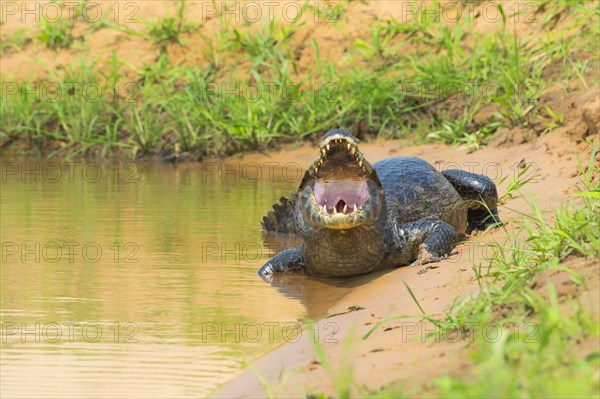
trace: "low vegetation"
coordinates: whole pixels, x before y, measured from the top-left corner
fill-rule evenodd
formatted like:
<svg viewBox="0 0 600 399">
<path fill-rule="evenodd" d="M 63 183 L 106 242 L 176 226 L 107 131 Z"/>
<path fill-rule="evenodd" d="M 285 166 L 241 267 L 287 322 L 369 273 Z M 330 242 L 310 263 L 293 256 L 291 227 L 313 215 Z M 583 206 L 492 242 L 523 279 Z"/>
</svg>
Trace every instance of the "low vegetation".
<svg viewBox="0 0 600 399">
<path fill-rule="evenodd" d="M 27 44 L 32 40 L 29 38 L 25 29 L 19 29 L 9 36 L 2 36 L 0 43 L 0 54 L 3 53 L 17 52 L 21 50 Z"/>
<path fill-rule="evenodd" d="M 217 32 L 204 31 L 200 25 L 184 22 L 185 2 L 179 1 L 173 16 L 157 21 L 146 21 L 141 32 L 106 22 L 93 29 L 115 29 L 148 40 L 158 49 L 155 61 L 135 70 L 136 80 L 128 79 L 124 69 L 132 67 L 116 56 L 102 67 L 82 54 L 81 61 L 62 70 L 51 70 L 43 80 L 3 85 L 0 136 L 3 147 L 15 142 L 38 146 L 48 154 L 70 156 L 92 151 L 105 155 L 117 152 L 136 156 L 158 153 L 169 159 L 225 155 L 246 150 L 261 150 L 282 143 L 312 138 L 333 126 L 344 126 L 361 137 L 401 138 L 411 142 L 439 141 L 479 148 L 501 126 L 520 126 L 540 135 L 561 125 L 562 117 L 539 100 L 549 82 L 579 80 L 584 84 L 595 84 L 593 71 L 597 68 L 598 7 L 591 3 L 562 1 L 558 3 L 541 2 L 535 13 L 544 33 L 520 37 L 506 25 L 493 34 L 479 32 L 475 22 L 466 18 L 452 25 L 422 18 L 404 23 L 389 19 L 376 20 L 369 37 L 358 38 L 348 50 L 344 67 L 323 55 L 316 39 L 300 44 L 295 38 L 305 24 L 266 20 L 261 26 L 223 23 Z M 71 32 L 76 21 L 42 22 L 37 40 L 54 49 L 68 48 L 75 42 Z M 204 62 L 190 68 L 173 61 L 172 49 L 194 40 L 202 40 Z M 298 55 L 303 46 L 310 46 L 315 55 L 314 68 L 299 72 Z M 26 45 L 21 37 L 3 39 L 3 52 Z M 332 25 L 338 30 L 349 28 L 343 16 L 348 3 L 340 2 L 341 23 Z M 505 22 L 515 16 L 497 6 Z M 556 31 L 556 21 L 567 19 L 572 22 Z M 568 36 L 576 29 L 578 41 Z M 225 91 L 234 89 L 235 95 L 227 95 Z M 79 47 L 86 49 L 85 37 Z"/>
</svg>

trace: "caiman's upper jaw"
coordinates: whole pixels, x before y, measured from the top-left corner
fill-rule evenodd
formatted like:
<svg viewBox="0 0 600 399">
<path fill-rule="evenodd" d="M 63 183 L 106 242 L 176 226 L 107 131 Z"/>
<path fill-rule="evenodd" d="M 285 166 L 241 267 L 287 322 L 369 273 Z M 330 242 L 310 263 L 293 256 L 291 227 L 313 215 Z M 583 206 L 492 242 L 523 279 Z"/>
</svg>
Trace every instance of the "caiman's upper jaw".
<svg viewBox="0 0 600 399">
<path fill-rule="evenodd" d="M 368 178 L 381 187 L 379 179 L 374 169 L 358 148 L 355 139 L 351 136 L 340 134 L 327 136 L 323 141 L 320 148 L 319 155 L 308 169 L 300 185 L 301 190 L 310 178 L 328 180 L 333 179 L 337 180 L 350 179 Z"/>
<path fill-rule="evenodd" d="M 341 135 L 332 135 L 323 140 L 320 150 L 319 157 L 312 163 L 311 170 L 315 178 L 324 178 L 333 177 L 337 179 L 341 179 L 347 177 L 356 177 L 361 176 L 365 177 L 371 175 L 374 171 L 371 165 L 365 160 L 363 155 L 359 149 L 356 142 L 353 137 Z"/>
</svg>

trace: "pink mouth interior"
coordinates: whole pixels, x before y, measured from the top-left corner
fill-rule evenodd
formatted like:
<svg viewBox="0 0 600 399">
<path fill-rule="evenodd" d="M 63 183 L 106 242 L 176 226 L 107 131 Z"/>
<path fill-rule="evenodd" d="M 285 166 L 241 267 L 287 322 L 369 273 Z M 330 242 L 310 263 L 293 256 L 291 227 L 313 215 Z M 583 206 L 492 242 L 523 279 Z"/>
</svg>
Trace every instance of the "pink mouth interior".
<svg viewBox="0 0 600 399">
<path fill-rule="evenodd" d="M 319 180 L 315 183 L 314 190 L 315 199 L 318 205 L 327 207 L 328 213 L 343 212 L 344 205 L 348 207 L 346 213 L 350 213 L 356 210 L 354 206 L 359 207 L 364 204 L 369 195 L 366 180 L 352 180 L 348 179 L 340 180 L 331 180 Z"/>
</svg>

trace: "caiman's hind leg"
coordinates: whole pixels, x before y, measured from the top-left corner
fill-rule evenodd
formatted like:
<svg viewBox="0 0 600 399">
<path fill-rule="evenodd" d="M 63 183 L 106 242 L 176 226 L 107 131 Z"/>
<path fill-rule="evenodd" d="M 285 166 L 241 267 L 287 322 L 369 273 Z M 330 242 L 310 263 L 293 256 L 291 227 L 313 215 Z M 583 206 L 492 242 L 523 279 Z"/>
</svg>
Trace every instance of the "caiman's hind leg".
<svg viewBox="0 0 600 399">
<path fill-rule="evenodd" d="M 441 172 L 454 187 L 465 201 L 467 201 L 468 209 L 467 217 L 468 221 L 467 230 L 467 235 L 476 230 L 484 230 L 489 226 L 493 224 L 501 225 L 497 210 L 498 197 L 496 187 L 493 181 L 487 176 L 454 169 Z"/>
<path fill-rule="evenodd" d="M 392 242 L 389 248 L 388 262 L 393 264 L 400 265 L 412 263 L 410 265 L 421 265 L 437 261 L 444 258 L 452 250 L 459 240 L 459 236 L 452 226 L 440 220 L 423 220 L 419 221 L 401 224 L 394 226 L 392 230 Z"/>
<path fill-rule="evenodd" d="M 265 232 L 270 233 L 297 234 L 294 218 L 294 211 L 296 202 L 294 194 L 289 199 L 281 196 L 279 203 L 273 204 L 273 210 L 268 213 L 267 216 L 263 217 L 262 225 Z"/>
</svg>

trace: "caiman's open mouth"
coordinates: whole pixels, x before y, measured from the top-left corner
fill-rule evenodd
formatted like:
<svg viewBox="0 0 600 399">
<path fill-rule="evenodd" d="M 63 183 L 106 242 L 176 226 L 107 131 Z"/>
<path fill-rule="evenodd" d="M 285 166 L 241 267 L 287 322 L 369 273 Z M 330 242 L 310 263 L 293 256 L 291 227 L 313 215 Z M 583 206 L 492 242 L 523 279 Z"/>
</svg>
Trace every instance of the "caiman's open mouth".
<svg viewBox="0 0 600 399">
<path fill-rule="evenodd" d="M 373 168 L 364 158 L 357 146 L 356 141 L 350 133 L 342 130 L 334 130 L 324 137 L 320 150 L 319 155 L 305 174 L 300 186 L 301 196 L 301 206 L 306 221 L 313 227 L 322 227 L 334 229 L 347 229 L 374 223 L 381 212 L 383 191 L 377 174 Z"/>
<path fill-rule="evenodd" d="M 316 203 L 323 207 L 323 212 L 330 214 L 342 213 L 347 214 L 352 213 L 365 203 L 369 195 L 366 180 L 362 179 L 358 180 L 344 180 L 332 179 L 330 180 L 316 180 L 314 188 L 314 195 Z"/>
</svg>

